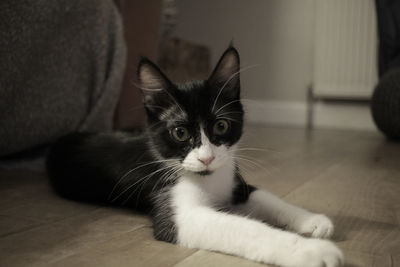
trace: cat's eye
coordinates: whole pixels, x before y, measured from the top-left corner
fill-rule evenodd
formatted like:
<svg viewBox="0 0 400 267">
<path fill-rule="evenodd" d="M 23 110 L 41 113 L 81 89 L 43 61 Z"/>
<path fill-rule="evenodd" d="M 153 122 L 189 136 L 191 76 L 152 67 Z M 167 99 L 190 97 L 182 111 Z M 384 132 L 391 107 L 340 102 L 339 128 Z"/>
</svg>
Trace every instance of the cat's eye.
<svg viewBox="0 0 400 267">
<path fill-rule="evenodd" d="M 223 135 L 227 133 L 229 129 L 229 122 L 227 120 L 223 120 L 221 119 L 216 121 L 213 127 L 213 133 L 216 135 Z"/>
<path fill-rule="evenodd" d="M 182 142 L 187 141 L 190 137 L 189 131 L 184 127 L 176 127 L 171 130 L 171 136 L 177 141 Z"/>
</svg>

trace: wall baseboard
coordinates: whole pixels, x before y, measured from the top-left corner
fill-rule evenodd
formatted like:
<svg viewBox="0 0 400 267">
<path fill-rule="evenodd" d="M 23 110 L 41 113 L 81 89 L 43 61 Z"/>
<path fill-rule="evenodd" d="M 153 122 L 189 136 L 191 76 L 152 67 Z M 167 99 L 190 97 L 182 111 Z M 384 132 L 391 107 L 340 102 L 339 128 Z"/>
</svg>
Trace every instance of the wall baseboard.
<svg viewBox="0 0 400 267">
<path fill-rule="evenodd" d="M 316 102 L 314 105 L 314 115 L 313 124 L 315 128 L 328 128 L 343 129 L 364 130 L 377 131 L 371 116 L 369 106 L 365 104 L 335 103 Z M 254 100 L 244 104 L 247 122 L 252 123 L 293 126 L 300 127 L 307 127 L 307 113 L 308 111 L 306 102 L 288 101 L 260 101 Z"/>
</svg>

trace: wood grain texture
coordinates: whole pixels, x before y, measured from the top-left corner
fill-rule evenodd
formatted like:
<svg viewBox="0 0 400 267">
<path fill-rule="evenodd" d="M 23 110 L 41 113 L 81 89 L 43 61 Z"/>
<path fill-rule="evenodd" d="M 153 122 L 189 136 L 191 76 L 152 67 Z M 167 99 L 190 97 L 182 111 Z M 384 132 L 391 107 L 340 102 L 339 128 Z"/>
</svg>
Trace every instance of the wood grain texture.
<svg viewBox="0 0 400 267">
<path fill-rule="evenodd" d="M 237 267 L 241 266 L 252 267 L 263 267 L 261 266 L 269 267 L 266 265 L 259 263 L 240 258 L 233 256 L 220 253 L 211 252 L 205 251 L 197 251 L 197 252 L 188 257 L 174 266 L 175 267 L 181 267 L 202 266 L 215 267 L 224 266 Z"/>
<path fill-rule="evenodd" d="M 334 220 L 336 229 L 333 239 L 344 252 L 347 267 L 400 267 L 400 144 L 388 142 L 377 133 L 370 132 L 319 130 L 308 132 L 301 129 L 258 127 L 249 126 L 240 146 L 251 150 L 239 150 L 244 175 L 249 182 L 261 188 L 267 189 L 293 203 L 314 211 L 326 214 Z M 236 257 L 219 253 L 189 249 L 154 240 L 150 221 L 147 216 L 123 209 L 100 207 L 63 200 L 51 192 L 44 175 L 25 171 L 0 171 L 0 266 L 178 266 L 267 266 Z"/>
</svg>

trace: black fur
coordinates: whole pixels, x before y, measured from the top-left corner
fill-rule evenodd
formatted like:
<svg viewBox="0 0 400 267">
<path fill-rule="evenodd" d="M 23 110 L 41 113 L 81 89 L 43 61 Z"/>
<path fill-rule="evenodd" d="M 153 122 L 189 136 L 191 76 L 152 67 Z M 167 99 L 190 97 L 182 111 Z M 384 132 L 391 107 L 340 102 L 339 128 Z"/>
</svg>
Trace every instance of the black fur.
<svg viewBox="0 0 400 267">
<path fill-rule="evenodd" d="M 162 189 L 157 194 L 154 198 L 153 204 L 153 208 L 150 214 L 152 219 L 154 230 L 154 235 L 157 240 L 165 241 L 172 243 L 176 243 L 177 231 L 176 226 L 172 219 L 174 214 L 170 201 L 171 201 L 170 192 L 170 186 Z"/>
<path fill-rule="evenodd" d="M 253 186 L 246 183 L 241 175 L 237 171 L 236 177 L 235 175 L 236 185 L 233 191 L 232 198 L 232 204 L 234 205 L 246 203 L 251 193 L 255 191 L 257 188 Z"/>
<path fill-rule="evenodd" d="M 208 80 L 201 82 L 176 85 L 169 81 L 157 66 L 147 59 L 143 59 L 139 65 L 138 73 L 148 120 L 147 130 L 141 134 L 125 133 L 75 133 L 62 138 L 52 147 L 47 159 L 47 168 L 51 183 L 56 191 L 66 198 L 83 201 L 122 205 L 151 213 L 154 225 L 154 234 L 157 239 L 176 243 L 176 232 L 170 200 L 170 189 L 178 178 L 173 169 L 167 162 L 156 162 L 161 159 L 176 159 L 181 162 L 193 148 L 200 146 L 200 127 L 204 127 L 205 133 L 211 142 L 217 145 L 223 144 L 230 146 L 236 143 L 242 135 L 243 119 L 243 110 L 240 100 L 239 57 L 235 49 L 231 46 L 223 55 Z M 233 192 L 233 203 L 245 202 L 254 188 L 241 181 Z M 217 110 L 225 112 L 224 117 L 228 120 L 230 129 L 227 134 L 217 135 L 213 131 Z M 185 126 L 192 137 L 184 142 L 177 142 L 171 135 L 171 130 L 178 126 Z M 207 171 L 201 175 L 209 175 Z"/>
<path fill-rule="evenodd" d="M 141 183 L 134 187 L 127 189 L 140 178 L 148 175 L 154 171 L 163 167 L 160 163 L 148 164 L 155 160 L 146 143 L 147 139 L 145 135 L 133 136 L 129 134 L 115 133 L 111 134 L 97 133 L 75 133 L 60 139 L 52 148 L 47 159 L 47 168 L 51 183 L 56 191 L 64 197 L 75 200 L 122 205 L 144 211 L 148 211 L 152 208 L 150 192 L 155 192 L 161 187 L 162 183 L 157 183 L 165 172 L 160 172 L 149 178 L 141 189 Z M 136 170 L 129 173 L 132 168 Z M 170 179 L 169 183 L 174 182 Z"/>
</svg>

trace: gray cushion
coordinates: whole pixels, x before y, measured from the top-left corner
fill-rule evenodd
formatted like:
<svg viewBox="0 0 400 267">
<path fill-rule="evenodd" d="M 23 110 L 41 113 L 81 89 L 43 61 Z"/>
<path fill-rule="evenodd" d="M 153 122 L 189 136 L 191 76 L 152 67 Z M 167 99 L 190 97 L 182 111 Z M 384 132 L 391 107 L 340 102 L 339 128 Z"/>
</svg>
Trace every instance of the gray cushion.
<svg viewBox="0 0 400 267">
<path fill-rule="evenodd" d="M 61 136 L 73 131 L 110 130 L 112 126 L 113 114 L 119 97 L 125 65 L 125 46 L 120 15 L 112 0 L 41 0 L 29 1 L 1 0 L 0 6 L 0 156 L 19 152 L 52 142 Z"/>
</svg>

